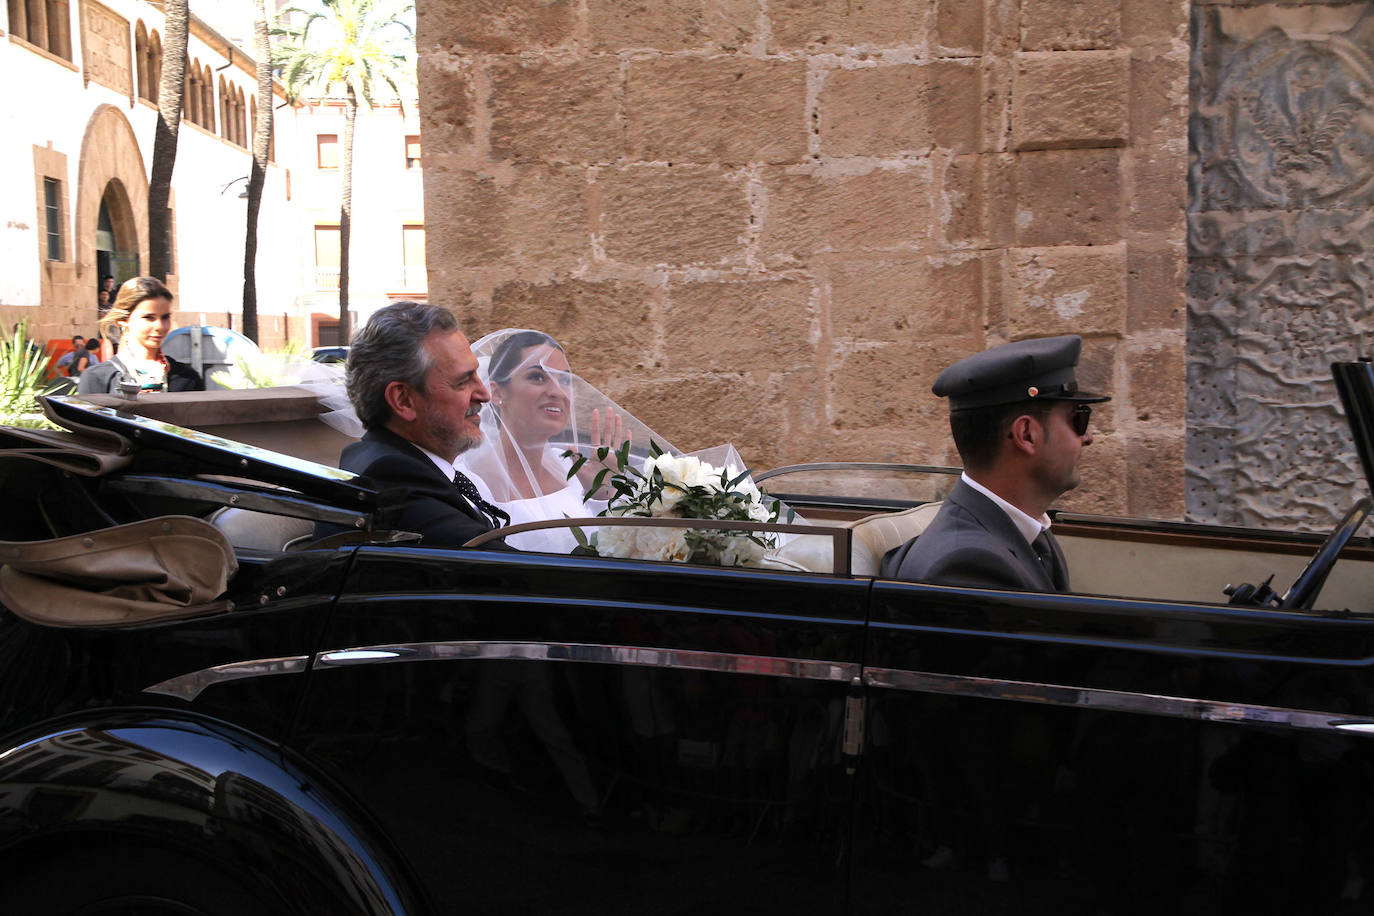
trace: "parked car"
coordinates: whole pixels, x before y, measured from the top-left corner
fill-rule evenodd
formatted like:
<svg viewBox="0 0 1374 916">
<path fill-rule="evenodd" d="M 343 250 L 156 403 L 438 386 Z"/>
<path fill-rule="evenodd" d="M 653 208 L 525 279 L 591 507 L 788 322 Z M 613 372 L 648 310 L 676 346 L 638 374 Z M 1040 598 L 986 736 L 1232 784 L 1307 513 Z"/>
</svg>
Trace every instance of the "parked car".
<svg viewBox="0 0 1374 916">
<path fill-rule="evenodd" d="M 876 555 L 930 518 L 934 505 L 851 495 L 842 466 L 821 466 L 829 490 L 792 483 L 787 499 L 816 529 L 787 545 L 770 569 L 739 569 L 593 557 L 432 548 L 388 527 L 392 499 L 338 469 L 222 437 L 225 423 L 195 418 L 241 392 L 210 392 L 196 400 L 163 394 L 133 406 L 49 397 L 46 409 L 74 434 L 1 429 L 0 604 L 0 906 L 6 912 L 121 911 L 232 913 L 894 913 L 1325 913 L 1365 911 L 1374 874 L 1374 548 L 1356 533 L 1371 507 L 1363 498 L 1329 537 L 1064 514 L 1055 519 L 1079 592 L 1042 594 L 887 581 L 875 575 Z M 1374 371 L 1356 362 L 1334 368 L 1364 468 L 1374 467 Z M 257 391 L 242 437 L 262 441 L 267 396 Z M 316 522 L 353 529 L 314 543 Z M 777 492 L 794 474 L 758 475 Z"/>
<path fill-rule="evenodd" d="M 343 363 L 347 361 L 349 346 L 323 346 L 312 348 L 311 358 L 317 362 L 326 363 Z"/>
</svg>

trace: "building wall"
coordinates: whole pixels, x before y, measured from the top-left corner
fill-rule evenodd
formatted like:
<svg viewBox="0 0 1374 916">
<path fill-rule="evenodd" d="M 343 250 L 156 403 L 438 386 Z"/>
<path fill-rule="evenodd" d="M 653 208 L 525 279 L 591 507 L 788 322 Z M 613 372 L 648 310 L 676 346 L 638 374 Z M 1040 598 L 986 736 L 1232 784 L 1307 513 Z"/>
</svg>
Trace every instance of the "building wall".
<svg viewBox="0 0 1374 916">
<path fill-rule="evenodd" d="M 1188 10 L 1186 0 L 719 0 L 641 5 L 602 0 L 513 0 L 500 6 L 463 0 L 420 0 L 418 14 L 432 300 L 455 305 L 472 335 L 510 325 L 542 328 L 562 338 L 574 366 L 680 447 L 692 449 L 733 440 L 755 468 L 823 458 L 954 463 L 944 405 L 928 391 L 940 367 L 992 344 L 1028 336 L 1073 332 L 1086 338 L 1081 380 L 1116 396 L 1098 412 L 1083 486 L 1064 503 L 1077 508 L 1178 518 L 1183 512 L 1184 388 L 1184 262 L 1187 148 Z"/>
<path fill-rule="evenodd" d="M 1189 356 L 1188 515 L 1224 524 L 1278 524 L 1324 530 L 1368 488 L 1331 381 L 1329 363 L 1369 354 L 1374 275 L 1369 258 L 1374 239 L 1374 10 L 1366 1 L 1304 4 L 1196 2 L 1193 11 L 1193 157 L 1189 245 Z"/>
<path fill-rule="evenodd" d="M 0 112 L 0 164 L 10 178 L 0 188 L 0 323 L 26 319 L 35 340 L 95 331 L 97 278 L 95 230 L 102 195 L 113 180 L 127 206 L 115 215 L 116 231 L 131 239 L 140 273 L 148 267 L 147 188 L 157 116 L 157 107 L 139 95 L 134 54 L 137 23 L 162 34 L 161 9 L 140 0 L 73 0 L 70 6 L 71 61 L 65 61 L 16 36 L 7 17 L 0 41 L 0 74 L 9 90 Z M 214 131 L 183 120 L 173 181 L 174 272 L 168 279 L 176 293 L 180 323 L 237 324 L 241 308 L 245 201 L 237 196 L 247 182 L 229 183 L 248 174 L 251 156 L 246 146 L 221 138 L 219 79 L 251 100 L 257 93 L 252 61 L 230 47 L 210 29 L 197 22 L 189 43 L 189 58 L 211 71 L 216 86 Z M 286 169 L 276 163 L 269 169 L 260 219 L 263 231 L 257 269 L 264 344 L 293 312 L 300 281 L 295 237 L 285 231 L 272 238 L 272 228 L 289 224 Z M 63 256 L 58 262 L 47 259 L 42 176 L 61 181 Z M 289 137 L 277 140 L 277 163 L 293 156 Z"/>
<path fill-rule="evenodd" d="M 403 257 L 403 226 L 424 227 L 423 170 L 406 168 L 406 136 L 420 134 L 419 118 L 412 104 L 404 112 L 396 102 L 381 102 L 370 110 L 361 108 L 355 122 L 351 256 L 350 307 L 360 325 L 375 309 L 399 298 L 425 299 L 428 284 L 423 262 L 406 267 Z M 341 168 L 319 168 L 318 136 L 336 136 L 341 166 L 345 116 L 341 100 L 302 105 L 282 130 L 291 132 L 293 148 L 299 152 L 293 174 L 294 231 L 299 241 L 297 268 L 302 278 L 300 303 L 303 314 L 330 320 L 338 317 L 337 273 L 318 268 L 314 227 L 340 224 Z"/>
</svg>

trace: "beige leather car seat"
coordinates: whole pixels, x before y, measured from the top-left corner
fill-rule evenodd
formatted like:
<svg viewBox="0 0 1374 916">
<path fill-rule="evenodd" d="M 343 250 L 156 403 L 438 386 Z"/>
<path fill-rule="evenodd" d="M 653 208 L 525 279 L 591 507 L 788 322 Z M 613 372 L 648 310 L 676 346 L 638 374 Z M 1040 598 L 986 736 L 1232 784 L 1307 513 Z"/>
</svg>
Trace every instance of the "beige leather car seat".
<svg viewBox="0 0 1374 916">
<path fill-rule="evenodd" d="M 308 520 L 295 518 L 233 507 L 226 507 L 215 510 L 206 520 L 224 534 L 235 548 L 279 552 L 313 539 L 314 523 Z"/>
<path fill-rule="evenodd" d="M 853 530 L 851 554 L 851 574 L 858 576 L 876 576 L 882 557 L 890 550 L 921 534 L 936 516 L 942 503 L 937 501 L 894 513 L 877 513 L 843 524 Z M 832 546 L 829 538 L 802 535 L 789 540 L 764 562 L 768 568 L 815 572 L 832 572 Z"/>
</svg>

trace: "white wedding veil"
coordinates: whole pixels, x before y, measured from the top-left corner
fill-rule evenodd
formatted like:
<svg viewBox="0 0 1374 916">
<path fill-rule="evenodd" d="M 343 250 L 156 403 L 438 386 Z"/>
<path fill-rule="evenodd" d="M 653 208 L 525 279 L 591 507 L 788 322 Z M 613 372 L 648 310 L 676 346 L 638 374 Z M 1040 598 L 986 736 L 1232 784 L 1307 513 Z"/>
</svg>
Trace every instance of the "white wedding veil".
<svg viewBox="0 0 1374 916">
<path fill-rule="evenodd" d="M 559 518 L 573 510 L 600 467 L 616 463 L 614 455 L 607 455 L 606 464 L 597 461 L 598 446 L 621 448 L 628 440 L 635 466 L 649 450 L 651 440 L 665 451 L 675 451 L 672 445 L 575 372 L 568 356 L 553 336 L 532 329 L 506 328 L 482 337 L 471 345 L 479 365 L 478 373 L 490 390 L 492 401 L 481 410 L 482 443 L 459 456 L 456 466 L 476 482 L 486 498 L 509 511 L 511 504 L 528 500 L 557 499 L 557 505 L 548 506 L 542 518 Z M 572 449 L 589 458 L 579 476 L 567 477 L 573 462 L 562 454 Z M 577 514 L 593 515 L 605 505 L 601 503 Z"/>
</svg>

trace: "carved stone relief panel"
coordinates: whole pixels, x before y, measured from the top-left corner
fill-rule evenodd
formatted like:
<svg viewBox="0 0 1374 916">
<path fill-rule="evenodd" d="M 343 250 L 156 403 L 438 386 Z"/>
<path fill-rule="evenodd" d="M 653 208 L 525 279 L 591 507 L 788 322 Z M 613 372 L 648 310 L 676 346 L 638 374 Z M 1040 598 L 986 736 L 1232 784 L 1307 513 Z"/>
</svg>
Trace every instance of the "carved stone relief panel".
<svg viewBox="0 0 1374 916">
<path fill-rule="evenodd" d="M 1234 6 L 1197 1 L 1192 16 L 1189 237 L 1187 511 L 1192 520 L 1219 523 L 1324 530 L 1367 488 L 1330 379 L 1329 363 L 1371 354 L 1374 343 L 1374 271 L 1368 259 L 1374 240 L 1374 7 L 1364 2 L 1290 7 L 1267 3 Z"/>
<path fill-rule="evenodd" d="M 133 83 L 131 72 L 131 48 L 129 22 L 108 8 L 91 0 L 83 0 L 81 7 L 82 45 L 82 63 L 87 82 L 93 79 L 101 84 L 132 97 Z"/>
</svg>

